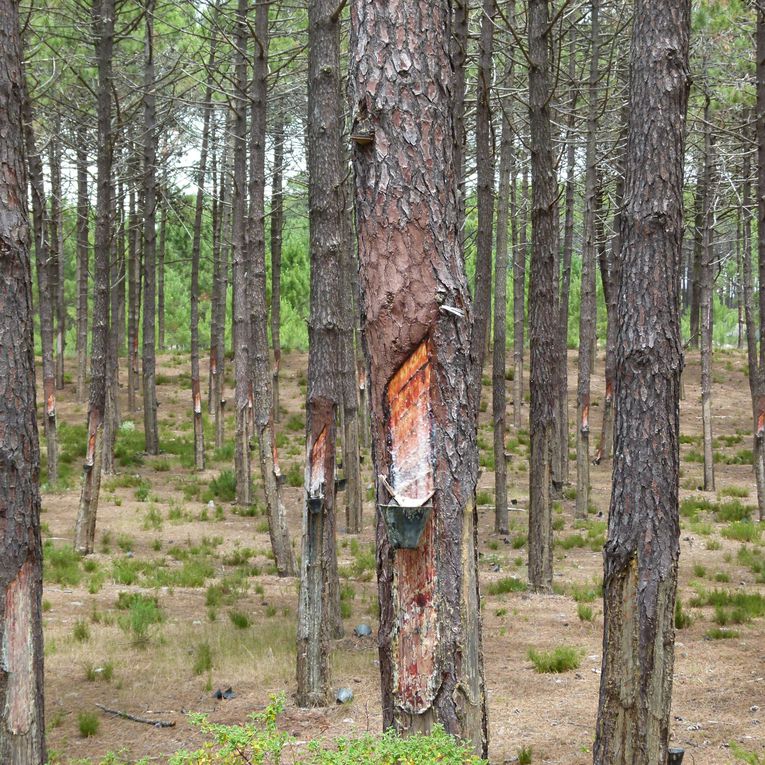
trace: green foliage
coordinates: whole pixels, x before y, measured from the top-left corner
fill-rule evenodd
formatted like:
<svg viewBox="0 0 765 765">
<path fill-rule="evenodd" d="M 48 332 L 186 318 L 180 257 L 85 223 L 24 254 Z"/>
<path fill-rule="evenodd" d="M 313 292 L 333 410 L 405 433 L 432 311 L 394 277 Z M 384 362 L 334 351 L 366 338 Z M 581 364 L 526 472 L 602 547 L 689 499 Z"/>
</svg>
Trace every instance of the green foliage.
<svg viewBox="0 0 765 765">
<path fill-rule="evenodd" d="M 339 738 L 330 742 L 318 741 L 311 742 L 305 755 L 290 761 L 297 765 L 417 765 L 480 765 L 485 762 L 474 755 L 470 744 L 460 742 L 445 732 L 441 726 L 436 726 L 429 736 L 418 734 L 402 739 L 393 730 L 380 735 L 367 734 L 358 738 Z M 200 729 L 207 739 L 202 748 L 194 752 L 181 751 L 172 756 L 168 765 L 279 765 L 285 746 L 292 740 L 288 734 L 280 730 L 277 724 L 277 716 L 283 711 L 284 696 L 272 699 L 271 704 L 261 713 L 251 715 L 248 724 L 230 726 L 211 723 L 206 715 L 189 715 L 190 722 Z"/>
<path fill-rule="evenodd" d="M 750 751 L 746 750 L 734 741 L 730 741 L 730 749 L 734 756 L 748 765 L 765 765 L 765 760 L 755 753 Z"/>
<path fill-rule="evenodd" d="M 156 598 L 146 596 L 139 593 L 128 594 L 123 592 L 118 597 L 117 608 L 128 612 L 117 621 L 121 628 L 130 635 L 133 643 L 137 647 L 145 647 L 149 641 L 151 627 L 162 622 L 164 618 Z"/>
<path fill-rule="evenodd" d="M 739 637 L 740 633 L 736 630 L 719 627 L 715 627 L 705 631 L 705 637 L 710 640 L 734 639 Z"/>
<path fill-rule="evenodd" d="M 212 479 L 209 487 L 209 491 L 204 494 L 203 498 L 205 502 L 216 498 L 224 502 L 233 502 L 236 497 L 236 477 L 232 470 L 223 470 L 217 477 Z"/>
<path fill-rule="evenodd" d="M 569 646 L 559 646 L 549 652 L 540 652 L 533 648 L 529 650 L 528 657 L 534 666 L 535 670 L 539 673 L 561 673 L 574 670 L 580 666 L 583 653 L 581 649 Z"/>
<path fill-rule="evenodd" d="M 692 624 L 692 618 L 683 608 L 682 602 L 679 596 L 676 598 L 674 620 L 676 629 L 684 629 L 688 627 Z"/>
<path fill-rule="evenodd" d="M 492 582 L 486 585 L 483 590 L 486 595 L 494 596 L 504 594 L 511 592 L 519 592 L 527 590 L 527 584 L 519 579 L 512 577 L 504 577 L 494 582 Z"/>
<path fill-rule="evenodd" d="M 518 752 L 517 759 L 518 765 L 531 765 L 532 761 L 532 756 L 533 752 L 532 747 L 528 746 L 523 746 Z"/>
<path fill-rule="evenodd" d="M 196 676 L 211 671 L 213 662 L 212 657 L 212 651 L 208 641 L 197 644 L 194 650 L 194 658 L 193 671 Z"/>
<path fill-rule="evenodd" d="M 583 603 L 579 603 L 577 606 L 577 614 L 580 620 L 590 622 L 593 620 L 593 611 L 592 607 Z"/>
<path fill-rule="evenodd" d="M 81 620 L 77 620 L 73 628 L 73 638 L 78 642 L 87 642 L 90 638 L 90 631 L 87 623 Z"/>
<path fill-rule="evenodd" d="M 229 617 L 232 623 L 236 628 L 241 629 L 247 629 L 251 624 L 249 616 L 243 612 L 237 611 L 229 611 Z"/>
<path fill-rule="evenodd" d="M 100 721 L 97 715 L 91 712 L 82 712 L 78 714 L 78 725 L 79 735 L 83 738 L 87 738 L 95 736 L 98 732 L 100 728 Z"/>
<path fill-rule="evenodd" d="M 80 565 L 80 557 L 69 545 L 55 547 L 51 541 L 46 541 L 43 546 L 44 580 L 65 586 L 75 586 L 80 583 L 82 576 Z"/>
<path fill-rule="evenodd" d="M 759 542 L 762 535 L 762 527 L 759 523 L 755 523 L 748 521 L 738 521 L 730 524 L 722 530 L 722 535 L 726 538 L 748 543 Z"/>
</svg>

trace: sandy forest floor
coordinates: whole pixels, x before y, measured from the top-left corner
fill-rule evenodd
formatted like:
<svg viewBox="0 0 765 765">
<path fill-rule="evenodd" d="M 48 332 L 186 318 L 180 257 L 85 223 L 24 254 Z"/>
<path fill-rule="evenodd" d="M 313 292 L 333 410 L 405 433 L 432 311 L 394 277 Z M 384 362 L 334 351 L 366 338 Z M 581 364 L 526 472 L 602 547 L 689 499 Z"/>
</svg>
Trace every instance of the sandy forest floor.
<svg viewBox="0 0 765 765">
<path fill-rule="evenodd" d="M 333 685 L 353 688 L 353 703 L 307 711 L 294 706 L 296 579 L 279 579 L 273 572 L 265 517 L 239 514 L 215 479 L 232 465 L 232 448 L 209 452 L 208 470 L 194 474 L 187 355 L 169 354 L 160 358 L 159 394 L 162 456 L 141 457 L 142 413 L 129 413 L 122 398 L 123 426 L 118 442 L 117 475 L 103 477 L 97 529 L 97 553 L 85 562 L 68 557 L 78 499 L 86 405 L 77 404 L 71 383 L 59 396 L 59 416 L 67 489 L 43 492 L 43 533 L 47 543 L 45 592 L 46 712 L 49 746 L 63 764 L 122 750 L 126 759 L 149 755 L 151 762 L 165 762 L 168 754 L 201 741 L 185 717 L 187 711 L 207 711 L 215 722 L 241 722 L 266 703 L 270 694 L 285 690 L 288 704 L 281 725 L 299 739 L 381 729 L 375 638 L 353 638 L 354 624 L 376 621 L 371 491 L 366 493 L 364 533 L 356 538 L 343 533 L 344 515 L 338 517 L 346 637 L 334 643 Z M 742 506 L 756 504 L 751 465 L 747 463 L 751 409 L 743 354 L 731 351 L 716 354 L 713 401 L 718 493 L 701 493 L 699 358 L 688 358 L 682 407 L 682 499 L 704 497 L 709 502 L 697 512 L 686 502 L 681 535 L 680 596 L 692 625 L 677 632 L 671 741 L 686 748 L 688 765 L 722 765 L 738 762 L 730 742 L 765 758 L 765 617 L 726 626 L 734 637 L 711 639 L 708 632 L 737 615 L 691 604 L 699 592 L 715 590 L 765 594 L 764 548 L 736 540 L 762 529 L 730 525 Z M 513 763 L 521 746 L 533 748 L 533 763 L 590 764 L 601 660 L 602 604 L 598 593 L 611 470 L 610 461 L 592 469 L 592 514 L 585 524 L 573 522 L 573 489 L 556 506 L 555 596 L 511 592 L 483 597 L 483 637 L 489 702 L 491 763 Z M 517 499 L 507 542 L 493 534 L 490 406 L 481 414 L 480 443 L 484 470 L 479 483 L 481 588 L 506 576 L 526 580 L 527 433 L 508 431 L 510 497 Z M 282 377 L 283 412 L 278 426 L 281 462 L 290 484 L 284 491 L 293 543 L 299 549 L 303 466 L 305 354 L 289 354 Z M 138 592 L 157 597 L 164 620 L 149 627 L 142 647 L 118 596 Z M 527 656 L 529 649 L 548 650 L 561 644 L 582 649 L 580 669 L 560 674 L 537 674 Z M 97 703 L 144 717 L 177 721 L 174 728 L 160 729 L 100 714 Z M 94 737 L 80 737 L 79 715 L 96 712 L 101 724 Z M 602 367 L 595 381 L 594 438 L 600 433 Z M 572 424 L 574 418 L 576 371 L 572 352 L 569 379 Z M 233 686 L 235 699 L 215 701 L 213 691 Z M 365 488 L 371 486 L 370 460 L 365 459 Z M 570 479 L 576 481 L 573 436 Z"/>
</svg>

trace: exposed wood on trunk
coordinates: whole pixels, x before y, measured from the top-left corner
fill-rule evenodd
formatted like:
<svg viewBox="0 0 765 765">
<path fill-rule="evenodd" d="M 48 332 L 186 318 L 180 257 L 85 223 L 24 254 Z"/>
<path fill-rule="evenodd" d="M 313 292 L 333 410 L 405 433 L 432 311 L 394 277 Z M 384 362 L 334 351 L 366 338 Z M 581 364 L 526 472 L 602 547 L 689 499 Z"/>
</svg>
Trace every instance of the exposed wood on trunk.
<svg viewBox="0 0 765 765">
<path fill-rule="evenodd" d="M 266 302 L 265 213 L 264 199 L 265 183 L 265 150 L 267 103 L 268 47 L 269 30 L 268 23 L 269 2 L 262 1 L 257 5 L 255 13 L 255 40 L 252 81 L 250 95 L 251 106 L 249 199 L 250 205 L 247 233 L 248 259 L 251 270 L 251 354 L 253 389 L 253 418 L 258 441 L 259 461 L 269 525 L 270 540 L 278 573 L 283 576 L 295 574 L 295 561 L 290 542 L 285 509 L 282 502 L 279 481 L 280 475 L 275 439 L 273 416 L 272 369 L 270 364 L 267 332 L 268 314 Z"/>
<path fill-rule="evenodd" d="M 599 69 L 599 0 L 590 0 L 590 65 L 588 89 L 587 144 L 586 149 L 582 265 L 580 299 L 576 445 L 577 465 L 577 488 L 575 514 L 577 518 L 585 518 L 588 514 L 590 482 L 589 469 L 590 393 L 591 376 L 595 363 L 596 322 L 597 314 L 596 290 L 597 202 L 598 187 L 597 146 L 598 113 L 600 105 L 598 97 Z"/>
<path fill-rule="evenodd" d="M 533 590 L 550 591 L 552 587 L 552 524 L 551 492 L 553 447 L 557 437 L 556 412 L 559 387 L 558 378 L 558 316 L 550 307 L 556 305 L 556 229 L 555 214 L 557 190 L 552 152 L 550 117 L 549 40 L 550 27 L 547 0 L 529 0 L 529 110 L 531 139 L 532 197 L 532 246 L 529 306 L 530 344 L 530 438 L 531 444 L 529 478 L 529 580 Z"/>
<path fill-rule="evenodd" d="M 683 223 L 683 138 L 688 89 L 688 46 L 691 3 L 666 0 L 638 0 L 635 5 L 630 82 L 630 110 L 622 226 L 622 276 L 618 302 L 620 322 L 617 346 L 613 483 L 605 557 L 603 662 L 593 763 L 597 765 L 654 765 L 667 761 L 674 650 L 674 612 L 679 550 L 679 389 L 683 360 L 680 334 L 679 297 Z"/>
<path fill-rule="evenodd" d="M 112 82 L 112 55 L 114 39 L 115 9 L 114 0 L 94 0 L 94 34 L 98 72 L 97 113 L 98 118 L 97 191 L 94 251 L 95 255 L 91 368 L 91 377 L 87 425 L 87 444 L 79 508 L 74 533 L 74 549 L 83 554 L 90 554 L 94 548 L 95 530 L 101 475 L 101 458 L 106 398 L 107 340 L 109 313 L 109 267 L 112 226 L 111 172 L 112 166 L 111 126 L 112 106 L 111 94 Z"/>
<path fill-rule="evenodd" d="M 32 291 L 24 158 L 23 111 L 24 88 L 17 2 L 0 0 L 0 168 L 0 273 L 0 399 L 0 657 L 0 761 L 9 765 L 34 765 L 47 762 L 43 699 L 42 554 L 39 517 L 40 512 L 39 475 L 40 456 L 36 421 Z"/>
<path fill-rule="evenodd" d="M 471 311 L 460 244 L 452 94 L 453 81 L 449 59 L 449 3 L 442 0 L 426 5 L 393 4 L 380 0 L 354 0 L 351 5 L 351 63 L 354 116 L 367 114 L 374 128 L 374 143 L 355 146 L 356 202 L 366 354 L 369 372 L 374 469 L 397 493 L 426 502 L 431 480 L 433 511 L 417 550 L 392 550 L 381 512 L 377 517 L 378 588 L 380 600 L 379 645 L 384 725 L 408 732 L 428 729 L 438 721 L 450 732 L 473 741 L 477 752 L 486 752 L 487 734 L 477 574 L 475 491 L 477 472 L 476 420 L 479 400 L 472 382 L 469 349 Z M 411 435 L 399 440 L 392 404 L 399 394 L 411 403 Z M 391 494 L 381 479 L 377 483 L 377 503 L 388 503 Z M 406 470 L 406 454 L 417 456 Z M 388 46 L 377 45 L 382 38 L 396 42 Z"/>
</svg>

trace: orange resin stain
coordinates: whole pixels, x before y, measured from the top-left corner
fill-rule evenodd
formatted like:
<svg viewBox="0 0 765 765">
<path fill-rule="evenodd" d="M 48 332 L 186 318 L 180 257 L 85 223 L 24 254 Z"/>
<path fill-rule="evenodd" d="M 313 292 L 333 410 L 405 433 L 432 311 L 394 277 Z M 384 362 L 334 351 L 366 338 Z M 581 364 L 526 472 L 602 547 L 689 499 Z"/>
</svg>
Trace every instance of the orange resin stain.
<svg viewBox="0 0 765 765">
<path fill-rule="evenodd" d="M 435 682 L 433 678 L 434 656 L 437 643 L 437 625 L 435 605 L 435 555 L 434 522 L 431 515 L 417 550 L 397 550 L 394 564 L 398 615 L 396 643 L 397 651 L 396 677 L 398 704 L 408 712 L 419 715 L 432 705 Z M 397 494 L 412 499 L 423 499 L 431 494 L 434 488 L 432 463 L 430 390 L 431 370 L 427 343 L 422 343 L 395 374 L 388 387 L 387 396 L 391 458 L 391 482 Z"/>
</svg>

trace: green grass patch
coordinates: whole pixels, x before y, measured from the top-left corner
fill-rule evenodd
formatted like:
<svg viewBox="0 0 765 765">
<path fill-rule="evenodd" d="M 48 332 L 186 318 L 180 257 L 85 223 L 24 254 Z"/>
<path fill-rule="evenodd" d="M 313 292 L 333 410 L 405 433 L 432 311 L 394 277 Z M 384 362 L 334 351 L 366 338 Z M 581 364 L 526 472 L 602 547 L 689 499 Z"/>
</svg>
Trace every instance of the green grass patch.
<svg viewBox="0 0 765 765">
<path fill-rule="evenodd" d="M 569 646 L 559 646 L 548 652 L 540 652 L 533 648 L 529 650 L 528 657 L 534 666 L 535 670 L 539 673 L 561 673 L 574 670 L 580 666 L 583 653 L 581 649 Z"/>
<path fill-rule="evenodd" d="M 488 583 L 483 590 L 485 595 L 495 596 L 505 594 L 511 592 L 521 592 L 527 590 L 527 584 L 523 581 L 514 577 L 504 577 L 494 582 Z"/>
</svg>

